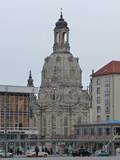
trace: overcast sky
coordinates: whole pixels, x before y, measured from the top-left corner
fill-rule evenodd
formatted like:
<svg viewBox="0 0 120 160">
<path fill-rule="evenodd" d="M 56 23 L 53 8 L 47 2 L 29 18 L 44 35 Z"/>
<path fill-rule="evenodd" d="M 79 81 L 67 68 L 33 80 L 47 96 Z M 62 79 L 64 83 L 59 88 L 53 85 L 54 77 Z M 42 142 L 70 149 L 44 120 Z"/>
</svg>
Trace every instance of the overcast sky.
<svg viewBox="0 0 120 160">
<path fill-rule="evenodd" d="M 90 75 L 93 68 L 96 72 L 96 70 L 108 63 L 112 60 L 120 60 L 120 0 L 0 0 L 0 84 L 7 85 L 16 85 L 23 86 L 27 84 L 28 75 L 31 68 L 34 81 L 35 86 L 40 86 L 41 78 L 41 72 L 45 57 L 46 57 L 52 53 L 53 41 L 53 31 L 55 24 L 59 17 L 60 13 L 60 8 L 63 8 L 63 14 L 64 18 L 68 23 L 70 30 L 70 45 L 72 54 L 76 57 L 79 57 L 79 63 L 82 70 L 82 80 L 84 88 L 89 84 Z"/>
</svg>

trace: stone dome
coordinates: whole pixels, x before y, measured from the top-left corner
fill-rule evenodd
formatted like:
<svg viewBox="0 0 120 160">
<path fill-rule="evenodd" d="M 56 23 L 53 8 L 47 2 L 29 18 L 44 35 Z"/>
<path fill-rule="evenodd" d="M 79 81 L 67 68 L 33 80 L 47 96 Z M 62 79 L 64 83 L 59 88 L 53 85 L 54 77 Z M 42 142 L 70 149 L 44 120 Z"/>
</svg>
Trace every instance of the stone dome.
<svg viewBox="0 0 120 160">
<path fill-rule="evenodd" d="M 45 86 L 51 86 L 51 84 L 53 85 L 57 84 L 55 85 L 74 86 L 82 87 L 81 80 L 81 72 L 82 72 L 80 68 L 78 58 L 73 57 L 73 55 L 69 53 L 53 53 L 45 59 L 45 61 L 42 72 L 42 85 Z"/>
<path fill-rule="evenodd" d="M 82 86 L 81 81 L 81 72 L 82 72 L 79 65 L 79 59 L 74 57 L 70 52 L 69 39 L 69 28 L 67 27 L 67 23 L 63 18 L 62 11 L 59 19 L 56 23 L 56 26 L 54 30 L 54 38 L 53 53 L 45 59 L 45 62 L 42 71 L 42 80 L 41 87 L 54 87 L 55 85 L 58 86 L 79 87 L 81 88 Z"/>
</svg>

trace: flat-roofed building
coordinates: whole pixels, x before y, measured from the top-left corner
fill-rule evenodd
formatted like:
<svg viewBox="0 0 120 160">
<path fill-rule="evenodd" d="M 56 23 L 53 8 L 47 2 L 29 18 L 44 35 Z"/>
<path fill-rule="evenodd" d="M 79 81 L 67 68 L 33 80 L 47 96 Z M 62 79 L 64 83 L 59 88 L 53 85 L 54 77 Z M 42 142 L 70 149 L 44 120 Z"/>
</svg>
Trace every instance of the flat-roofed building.
<svg viewBox="0 0 120 160">
<path fill-rule="evenodd" d="M 116 148 L 120 148 L 120 120 L 111 120 L 109 121 L 104 121 L 92 123 L 85 124 L 75 125 L 75 131 L 76 139 L 78 139 L 78 142 L 76 144 L 76 148 L 78 148 L 82 147 L 91 151 L 92 152 L 93 152 L 99 149 L 104 149 L 104 147 L 108 147 L 106 149 L 111 152 L 113 153 L 114 152 Z"/>
<path fill-rule="evenodd" d="M 17 86 L 0 85 L 0 128 L 4 128 L 7 122 L 7 127 L 10 128 L 26 128 L 30 126 L 30 118 L 32 106 L 30 106 L 30 97 L 31 99 L 33 95 L 36 91 L 36 89 L 35 87 Z"/>
<path fill-rule="evenodd" d="M 11 145 L 14 150 L 15 153 L 16 147 L 24 145 L 30 141 L 29 138 L 34 138 L 35 140 L 37 136 L 38 138 L 39 132 L 39 131 L 37 127 L 37 123 L 34 114 L 34 102 L 32 102 L 36 100 L 36 94 L 38 94 L 38 88 L 36 87 L 34 87 L 32 78 L 31 74 L 31 70 L 30 73 L 27 86 L 20 86 L 4 85 L 0 85 L 0 147 L 3 147 L 6 151 L 5 147 L 7 144 L 7 150 L 10 149 Z"/>
</svg>

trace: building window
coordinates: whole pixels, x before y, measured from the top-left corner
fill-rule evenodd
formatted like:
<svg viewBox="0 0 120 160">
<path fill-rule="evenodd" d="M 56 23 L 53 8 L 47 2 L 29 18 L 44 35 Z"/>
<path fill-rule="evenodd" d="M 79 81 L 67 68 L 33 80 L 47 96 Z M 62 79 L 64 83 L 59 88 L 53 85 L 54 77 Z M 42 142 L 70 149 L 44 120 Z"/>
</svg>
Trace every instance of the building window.
<svg viewBox="0 0 120 160">
<path fill-rule="evenodd" d="M 97 97 L 96 102 L 97 100 L 97 104 L 100 104 L 100 97 Z"/>
<path fill-rule="evenodd" d="M 64 117 L 64 126 L 68 126 L 68 118 L 66 117 Z"/>
<path fill-rule="evenodd" d="M 98 86 L 96 93 L 97 91 L 97 94 L 100 94 L 100 88 Z"/>
<path fill-rule="evenodd" d="M 64 130 L 64 135 L 67 136 L 68 134 L 68 128 L 65 127 Z"/>
<path fill-rule="evenodd" d="M 79 136 L 81 135 L 81 130 L 78 128 L 76 131 L 76 135 Z"/>
<path fill-rule="evenodd" d="M 97 85 L 100 85 L 100 79 L 98 78 L 96 82 Z"/>
<path fill-rule="evenodd" d="M 53 124 L 53 129 L 56 130 L 56 119 L 55 115 L 52 116 Z"/>
<path fill-rule="evenodd" d="M 109 99 L 105 99 L 105 105 L 108 106 L 110 105 L 110 100 Z"/>
<path fill-rule="evenodd" d="M 94 128 L 90 128 L 90 134 L 91 136 L 95 135 L 95 129 Z"/>
<path fill-rule="evenodd" d="M 103 132 L 103 129 L 101 128 L 97 128 L 97 134 L 100 136 L 102 136 Z"/>
<path fill-rule="evenodd" d="M 104 80 L 104 85 L 105 87 L 109 87 L 110 85 L 110 77 L 105 77 Z"/>
<path fill-rule="evenodd" d="M 101 120 L 101 116 L 99 115 L 97 115 L 97 121 L 99 122 Z"/>
<path fill-rule="evenodd" d="M 105 91 L 104 92 L 105 96 L 110 96 L 110 88 L 109 87 L 105 87 Z"/>
<path fill-rule="evenodd" d="M 110 99 L 105 99 L 105 112 L 110 112 Z"/>
<path fill-rule="evenodd" d="M 108 114 L 106 117 L 106 120 L 110 120 L 110 116 Z"/>
<path fill-rule="evenodd" d="M 54 74 L 58 73 L 57 72 L 57 68 L 58 67 L 54 66 Z"/>
<path fill-rule="evenodd" d="M 101 111 L 101 107 L 99 106 L 97 106 L 97 113 L 100 113 Z"/>
<path fill-rule="evenodd" d="M 56 36 L 56 42 L 59 43 L 59 33 L 57 31 Z"/>
<path fill-rule="evenodd" d="M 63 42 L 66 43 L 67 41 L 67 33 L 64 32 L 63 35 Z"/>
<path fill-rule="evenodd" d="M 116 127 L 114 128 L 115 130 L 117 135 L 120 135 L 120 127 Z"/>
<path fill-rule="evenodd" d="M 110 128 L 105 128 L 105 135 L 108 135 L 106 136 L 110 135 Z"/>
<path fill-rule="evenodd" d="M 107 105 L 105 108 L 105 112 L 110 112 L 110 109 Z"/>
<path fill-rule="evenodd" d="M 83 128 L 83 136 L 85 136 L 89 133 L 88 132 L 87 128 Z"/>
<path fill-rule="evenodd" d="M 104 102 L 105 106 L 105 112 L 110 112 L 110 77 L 105 77 L 104 80 L 104 94 L 105 98 Z M 109 119 L 109 115 L 108 118 L 106 115 L 106 120 Z"/>
<path fill-rule="evenodd" d="M 79 136 L 79 129 L 76 130 L 76 135 Z"/>
</svg>

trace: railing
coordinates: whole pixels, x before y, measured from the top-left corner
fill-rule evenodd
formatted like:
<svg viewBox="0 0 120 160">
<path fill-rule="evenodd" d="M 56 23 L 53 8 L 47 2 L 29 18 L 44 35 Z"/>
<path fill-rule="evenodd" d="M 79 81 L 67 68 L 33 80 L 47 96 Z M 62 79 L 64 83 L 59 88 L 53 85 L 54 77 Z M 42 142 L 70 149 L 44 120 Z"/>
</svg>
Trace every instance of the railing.
<svg viewBox="0 0 120 160">
<path fill-rule="evenodd" d="M 7 127 L 6 133 L 20 132 L 18 133 L 23 132 L 27 133 L 25 134 L 33 133 L 34 135 L 34 133 L 38 134 L 38 128 L 36 127 Z M 5 133 L 5 127 L 1 127 L 0 129 L 0 133 Z"/>
<path fill-rule="evenodd" d="M 108 135 L 100 135 L 102 136 L 97 135 L 91 136 L 92 135 L 87 135 L 85 136 L 76 136 L 76 139 L 80 139 L 82 141 L 94 141 L 92 142 L 96 141 L 100 141 L 98 140 L 103 141 L 109 141 L 112 137 L 112 135 L 106 136 Z"/>
</svg>

